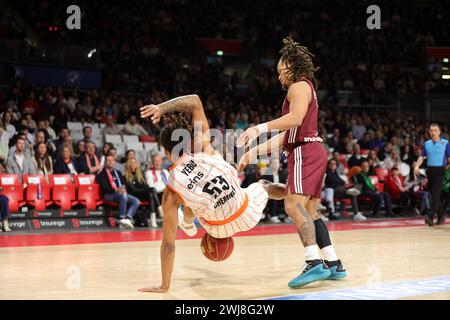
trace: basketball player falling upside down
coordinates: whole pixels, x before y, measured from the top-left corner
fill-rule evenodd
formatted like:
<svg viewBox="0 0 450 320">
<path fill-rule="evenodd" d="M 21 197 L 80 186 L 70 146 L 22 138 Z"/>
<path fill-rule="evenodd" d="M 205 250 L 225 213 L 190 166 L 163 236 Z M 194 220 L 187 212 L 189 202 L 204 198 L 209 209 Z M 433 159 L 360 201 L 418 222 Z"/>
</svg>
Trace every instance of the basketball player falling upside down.
<svg viewBox="0 0 450 320">
<path fill-rule="evenodd" d="M 153 123 L 158 123 L 163 115 L 173 112 L 181 112 L 190 115 L 192 119 L 190 124 L 183 115 L 172 115 L 164 119 L 165 125 L 161 130 L 160 139 L 169 160 L 173 163 L 169 170 L 168 184 L 163 194 L 162 205 L 164 214 L 163 221 L 163 235 L 161 251 L 162 284 L 158 287 L 143 288 L 138 291 L 163 293 L 169 290 L 175 255 L 175 242 L 177 231 L 177 224 L 188 236 L 194 236 L 197 232 L 197 228 L 194 223 L 194 218 L 198 217 L 199 221 L 208 234 L 216 238 L 232 237 L 235 233 L 249 230 L 258 224 L 264 209 L 269 198 L 280 200 L 284 198 L 285 189 L 284 185 L 262 180 L 251 185 L 245 189 L 240 187 L 240 183 L 236 169 L 224 160 L 210 145 L 210 140 L 208 123 L 199 97 L 195 95 L 189 95 L 176 98 L 158 105 L 149 105 L 141 108 L 141 118 L 151 117 Z M 172 136 L 174 131 L 182 129 L 187 133 L 189 148 L 179 151 L 182 140 L 173 141 Z M 193 139 L 193 127 L 200 124 L 201 128 Z M 183 205 L 183 215 L 178 216 L 178 207 Z"/>
<path fill-rule="evenodd" d="M 314 85 L 315 79 L 314 74 L 316 70 L 312 61 L 313 56 L 308 49 L 293 41 L 292 37 L 288 37 L 283 40 L 283 46 L 277 68 L 281 85 L 287 92 L 282 108 L 282 116 L 278 119 L 249 128 L 237 140 L 238 147 L 247 146 L 262 133 L 272 130 L 282 131 L 281 133 L 265 143 L 251 149 L 241 158 L 238 167 L 238 171 L 243 170 L 247 164 L 259 155 L 272 152 L 283 147 L 288 155 L 288 176 L 286 188 L 286 196 L 284 200 L 285 211 L 293 219 L 305 249 L 305 255 L 306 265 L 301 275 L 291 280 L 289 286 L 295 288 L 303 286 L 314 281 L 325 279 L 343 279 L 347 274 L 332 245 L 327 227 L 317 213 L 317 206 L 320 201 L 320 195 L 327 164 L 327 156 L 317 131 L 318 117 L 318 105 Z M 320 259 L 318 246 L 321 250 L 326 261 Z"/>
</svg>

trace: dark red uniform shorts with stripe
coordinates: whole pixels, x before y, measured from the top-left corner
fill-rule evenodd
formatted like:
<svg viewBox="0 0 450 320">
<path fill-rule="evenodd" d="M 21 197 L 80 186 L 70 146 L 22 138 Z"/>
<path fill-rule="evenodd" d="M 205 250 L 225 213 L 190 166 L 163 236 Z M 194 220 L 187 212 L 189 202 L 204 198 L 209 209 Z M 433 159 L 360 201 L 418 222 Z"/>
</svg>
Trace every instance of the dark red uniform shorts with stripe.
<svg viewBox="0 0 450 320">
<path fill-rule="evenodd" d="M 318 198 L 320 198 L 325 173 L 327 166 L 327 155 L 323 145 L 319 142 L 308 142 L 310 143 L 305 143 L 291 150 L 288 155 L 288 175 L 286 187 L 286 194 L 289 189 L 291 194 L 301 194 Z"/>
</svg>

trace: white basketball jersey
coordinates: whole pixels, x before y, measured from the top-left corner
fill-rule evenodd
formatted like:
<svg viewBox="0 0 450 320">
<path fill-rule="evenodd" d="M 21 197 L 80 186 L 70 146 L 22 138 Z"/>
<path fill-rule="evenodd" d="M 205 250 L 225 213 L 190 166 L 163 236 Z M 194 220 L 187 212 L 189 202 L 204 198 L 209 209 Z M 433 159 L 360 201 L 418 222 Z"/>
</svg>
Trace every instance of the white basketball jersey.
<svg viewBox="0 0 450 320">
<path fill-rule="evenodd" d="M 193 213 L 198 217 L 211 221 L 223 221 L 240 209 L 244 202 L 245 198 L 245 191 L 240 187 L 240 183 L 236 169 L 219 156 L 211 156 L 204 153 L 185 153 L 169 170 L 170 175 L 168 181 L 169 186 L 179 194 L 183 198 L 185 205 L 192 209 Z"/>
</svg>

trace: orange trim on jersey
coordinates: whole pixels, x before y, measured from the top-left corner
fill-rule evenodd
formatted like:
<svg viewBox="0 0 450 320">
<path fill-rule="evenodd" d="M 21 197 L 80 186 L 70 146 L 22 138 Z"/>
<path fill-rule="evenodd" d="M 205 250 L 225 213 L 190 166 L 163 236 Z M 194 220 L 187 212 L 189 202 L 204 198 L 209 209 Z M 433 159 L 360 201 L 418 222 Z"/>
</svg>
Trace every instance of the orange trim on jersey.
<svg viewBox="0 0 450 320">
<path fill-rule="evenodd" d="M 216 221 L 214 221 L 203 219 L 203 221 L 210 225 L 223 225 L 231 222 L 239 217 L 247 208 L 249 200 L 248 197 L 248 196 L 246 192 L 244 201 L 241 207 L 232 215 L 224 220 Z"/>
<path fill-rule="evenodd" d="M 185 205 L 185 201 L 183 197 L 179 192 L 175 190 L 176 189 L 168 184 L 165 186 L 168 187 L 168 188 L 179 196 L 183 204 L 184 205 Z"/>
<path fill-rule="evenodd" d="M 182 160 L 184 158 L 185 154 L 184 154 L 176 160 L 168 169 L 168 171 L 170 171 L 174 169 Z"/>
</svg>

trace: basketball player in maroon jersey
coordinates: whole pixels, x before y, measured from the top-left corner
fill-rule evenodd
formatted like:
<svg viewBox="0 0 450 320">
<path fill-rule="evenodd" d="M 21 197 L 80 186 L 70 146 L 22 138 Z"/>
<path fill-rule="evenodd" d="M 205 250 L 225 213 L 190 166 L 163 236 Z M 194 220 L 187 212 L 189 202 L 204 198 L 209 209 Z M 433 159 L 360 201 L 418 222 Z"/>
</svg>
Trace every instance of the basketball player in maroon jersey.
<svg viewBox="0 0 450 320">
<path fill-rule="evenodd" d="M 286 212 L 293 219 L 305 249 L 306 265 L 302 273 L 289 282 L 290 287 L 297 288 L 318 280 L 329 279 L 340 279 L 346 277 L 346 272 L 341 262 L 336 255 L 326 226 L 317 213 L 316 207 L 320 201 L 320 195 L 327 164 L 327 155 L 317 131 L 318 119 L 318 106 L 315 88 L 315 79 L 314 74 L 318 69 L 313 65 L 312 55 L 307 48 L 294 41 L 290 36 L 283 40 L 283 46 L 277 68 L 281 85 L 287 92 L 282 109 L 282 117 L 272 121 L 248 128 L 237 140 L 238 147 L 247 146 L 261 134 L 273 130 L 282 132 L 268 141 L 249 150 L 240 160 L 238 171 L 242 170 L 259 155 L 270 153 L 283 147 L 288 155 L 288 177 L 286 185 L 286 196 L 284 202 Z M 324 262 L 320 259 L 319 248 L 324 256 Z"/>
</svg>

